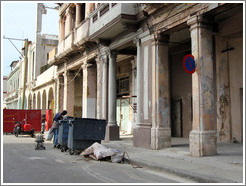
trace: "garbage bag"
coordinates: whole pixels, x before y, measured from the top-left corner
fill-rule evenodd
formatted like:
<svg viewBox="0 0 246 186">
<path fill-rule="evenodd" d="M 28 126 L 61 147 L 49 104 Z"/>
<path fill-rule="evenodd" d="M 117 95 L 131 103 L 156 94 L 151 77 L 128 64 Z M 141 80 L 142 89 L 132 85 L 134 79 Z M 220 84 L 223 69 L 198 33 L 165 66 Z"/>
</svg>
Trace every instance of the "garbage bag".
<svg viewBox="0 0 246 186">
<path fill-rule="evenodd" d="M 50 128 L 47 134 L 46 140 L 49 141 L 51 141 L 54 135 L 54 131 L 51 132 L 52 128 L 51 130 Z"/>
<path fill-rule="evenodd" d="M 83 151 L 80 155 L 83 156 L 88 155 L 93 159 L 97 160 L 108 157 L 111 157 L 111 161 L 114 163 L 116 163 L 121 162 L 124 157 L 124 153 L 118 150 L 112 149 L 111 148 L 107 148 L 104 146 L 96 142 L 95 143 Z"/>
<path fill-rule="evenodd" d="M 118 163 L 122 162 L 122 161 L 124 157 L 124 152 L 118 151 L 120 150 L 115 150 L 114 156 L 113 154 L 111 157 L 112 164 L 113 163 Z"/>
</svg>

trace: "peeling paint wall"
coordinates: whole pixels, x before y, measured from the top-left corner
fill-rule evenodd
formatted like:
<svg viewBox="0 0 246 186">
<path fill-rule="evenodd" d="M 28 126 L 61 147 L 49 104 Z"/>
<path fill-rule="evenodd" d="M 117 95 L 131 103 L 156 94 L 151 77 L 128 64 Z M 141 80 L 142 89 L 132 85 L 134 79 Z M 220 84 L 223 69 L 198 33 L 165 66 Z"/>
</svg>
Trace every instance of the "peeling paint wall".
<svg viewBox="0 0 246 186">
<path fill-rule="evenodd" d="M 77 117 L 82 117 L 82 90 L 83 80 L 82 73 L 80 73 L 80 75 L 76 77 L 74 81 L 75 81 L 74 88 L 75 86 L 75 93 L 74 91 L 75 97 L 74 112 L 74 116 Z"/>
<path fill-rule="evenodd" d="M 140 78 L 142 78 L 143 82 L 141 89 L 143 96 L 143 103 L 142 114 L 141 116 L 146 123 L 152 123 L 152 113 L 151 115 L 152 109 L 152 79 L 149 77 L 152 77 L 152 73 L 151 75 L 152 69 L 152 55 L 155 55 L 153 54 L 152 53 L 151 40 L 147 40 L 141 44 L 142 46 L 142 57 L 141 61 L 142 67 L 142 73 Z"/>
<path fill-rule="evenodd" d="M 242 125 L 240 95 L 240 88 L 243 88 L 243 42 L 242 31 L 243 17 L 242 13 L 238 13 L 229 19 L 224 21 L 219 24 L 219 34 L 216 38 L 216 50 L 217 72 L 216 70 L 217 78 L 217 102 L 218 106 L 217 113 L 217 128 L 220 135 L 220 141 L 232 141 L 234 137 L 234 139 L 239 142 L 242 142 Z M 225 51 L 228 49 L 233 49 L 231 50 Z M 223 130 L 219 129 L 223 128 Z"/>
</svg>

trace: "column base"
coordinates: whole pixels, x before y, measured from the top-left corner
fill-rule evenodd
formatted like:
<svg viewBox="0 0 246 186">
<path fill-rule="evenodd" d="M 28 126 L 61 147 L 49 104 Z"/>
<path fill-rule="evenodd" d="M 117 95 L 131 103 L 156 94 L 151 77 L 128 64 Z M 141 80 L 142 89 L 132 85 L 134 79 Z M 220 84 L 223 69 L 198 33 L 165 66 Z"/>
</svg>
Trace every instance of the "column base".
<svg viewBox="0 0 246 186">
<path fill-rule="evenodd" d="M 150 149 L 151 147 L 151 128 L 147 126 L 139 126 L 133 129 L 133 145 L 136 147 L 138 147 Z"/>
<path fill-rule="evenodd" d="M 105 141 L 119 140 L 119 126 L 117 125 L 108 125 L 106 126 Z"/>
<path fill-rule="evenodd" d="M 217 138 L 216 133 L 214 130 L 208 131 L 202 131 L 192 130 L 190 133 L 189 140 L 190 152 L 190 156 L 197 157 L 201 157 L 205 156 L 216 155 L 217 153 Z"/>
<path fill-rule="evenodd" d="M 162 148 L 171 147 L 171 132 L 170 128 L 151 128 L 151 147 L 153 150 L 157 150 Z"/>
</svg>

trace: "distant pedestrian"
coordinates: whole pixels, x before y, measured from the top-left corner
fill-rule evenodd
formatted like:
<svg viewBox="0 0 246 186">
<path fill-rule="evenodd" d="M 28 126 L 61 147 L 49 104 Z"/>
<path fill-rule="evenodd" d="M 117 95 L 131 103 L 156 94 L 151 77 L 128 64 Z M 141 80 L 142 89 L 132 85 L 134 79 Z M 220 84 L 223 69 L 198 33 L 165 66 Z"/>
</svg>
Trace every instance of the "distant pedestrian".
<svg viewBox="0 0 246 186">
<path fill-rule="evenodd" d="M 47 115 L 43 114 L 41 120 L 41 131 L 43 134 L 45 130 L 46 120 L 46 116 Z"/>
</svg>

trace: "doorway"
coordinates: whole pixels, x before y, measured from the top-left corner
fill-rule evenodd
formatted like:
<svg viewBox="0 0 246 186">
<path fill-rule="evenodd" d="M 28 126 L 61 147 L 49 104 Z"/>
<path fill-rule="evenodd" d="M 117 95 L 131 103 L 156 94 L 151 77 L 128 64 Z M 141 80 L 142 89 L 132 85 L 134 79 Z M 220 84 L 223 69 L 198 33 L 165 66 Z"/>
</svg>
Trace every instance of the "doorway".
<svg viewBox="0 0 246 186">
<path fill-rule="evenodd" d="M 174 53 L 170 55 L 170 72 L 171 104 L 171 133 L 172 137 L 187 138 L 189 137 L 190 132 L 192 129 L 192 75 L 187 73 L 183 67 L 183 59 L 187 54 L 191 54 L 191 52 L 188 48 L 188 50 Z"/>
</svg>

